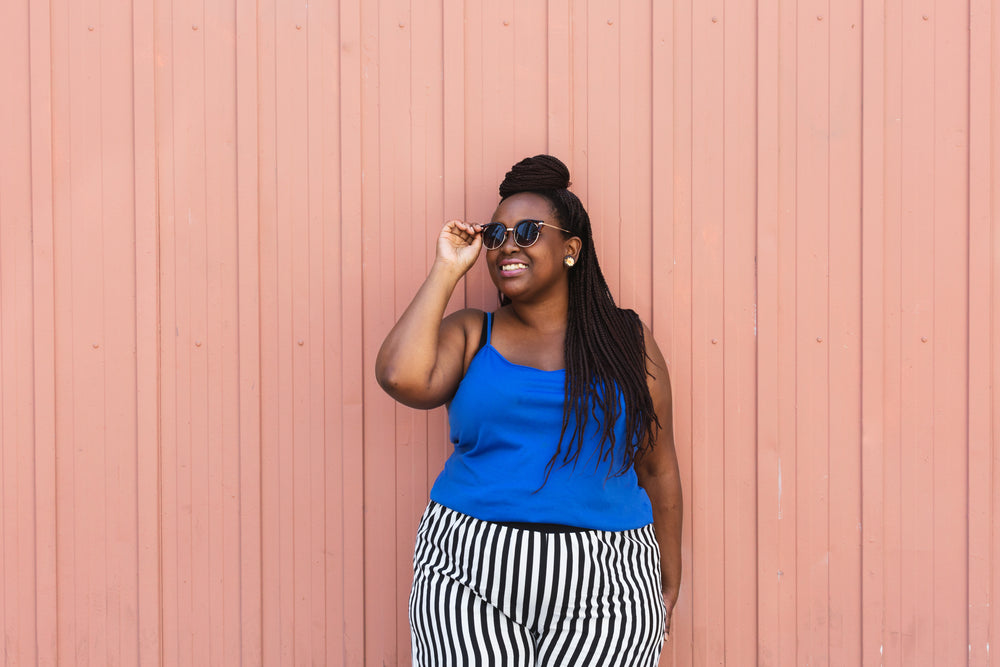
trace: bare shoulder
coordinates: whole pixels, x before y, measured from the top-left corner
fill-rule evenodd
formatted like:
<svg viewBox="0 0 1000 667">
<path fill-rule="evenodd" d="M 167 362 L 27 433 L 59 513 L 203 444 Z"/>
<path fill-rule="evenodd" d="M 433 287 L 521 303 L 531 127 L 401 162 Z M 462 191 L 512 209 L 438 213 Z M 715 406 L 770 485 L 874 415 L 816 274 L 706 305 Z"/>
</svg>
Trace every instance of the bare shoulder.
<svg viewBox="0 0 1000 667">
<path fill-rule="evenodd" d="M 484 314 L 482 310 L 471 308 L 467 308 L 455 312 L 445 317 L 442 323 L 442 329 L 447 329 L 453 333 L 461 333 L 467 338 L 474 337 L 478 340 L 479 334 L 481 329 Z"/>
<path fill-rule="evenodd" d="M 662 382 L 669 388 L 669 373 L 667 363 L 650 328 L 642 321 L 643 337 L 647 362 L 648 380 L 651 388 L 657 386 Z"/>
<path fill-rule="evenodd" d="M 446 323 L 450 326 L 458 326 L 463 329 L 470 330 L 474 326 L 477 330 L 481 325 L 483 314 L 482 310 L 474 308 L 466 308 L 457 311 L 445 317 L 442 323 Z"/>
<path fill-rule="evenodd" d="M 463 361 L 463 375 L 476 351 L 477 351 L 483 325 L 484 311 L 474 308 L 466 308 L 446 316 L 441 325 L 442 338 L 451 339 L 456 347 L 461 350 L 461 354 Z"/>
</svg>

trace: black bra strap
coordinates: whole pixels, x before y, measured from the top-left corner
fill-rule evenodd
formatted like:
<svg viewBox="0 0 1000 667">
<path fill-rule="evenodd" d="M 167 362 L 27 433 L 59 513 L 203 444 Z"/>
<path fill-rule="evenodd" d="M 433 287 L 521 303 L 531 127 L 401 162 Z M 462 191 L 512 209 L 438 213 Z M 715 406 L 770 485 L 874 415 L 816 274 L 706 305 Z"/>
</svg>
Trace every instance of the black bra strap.
<svg viewBox="0 0 1000 667">
<path fill-rule="evenodd" d="M 489 322 L 490 318 L 488 313 L 484 313 L 480 340 L 477 349 L 477 353 L 485 346 L 488 341 L 490 330 Z"/>
</svg>

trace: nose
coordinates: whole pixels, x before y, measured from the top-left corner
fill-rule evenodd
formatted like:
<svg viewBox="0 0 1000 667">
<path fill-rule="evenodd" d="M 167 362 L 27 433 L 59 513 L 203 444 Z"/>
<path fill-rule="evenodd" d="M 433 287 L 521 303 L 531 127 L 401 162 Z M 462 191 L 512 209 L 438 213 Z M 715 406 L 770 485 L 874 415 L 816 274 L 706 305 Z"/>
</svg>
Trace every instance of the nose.
<svg viewBox="0 0 1000 667">
<path fill-rule="evenodd" d="M 519 249 L 519 248 L 514 239 L 515 235 L 514 230 L 510 229 L 505 232 L 504 242 L 499 249 L 503 252 L 508 254 Z"/>
</svg>

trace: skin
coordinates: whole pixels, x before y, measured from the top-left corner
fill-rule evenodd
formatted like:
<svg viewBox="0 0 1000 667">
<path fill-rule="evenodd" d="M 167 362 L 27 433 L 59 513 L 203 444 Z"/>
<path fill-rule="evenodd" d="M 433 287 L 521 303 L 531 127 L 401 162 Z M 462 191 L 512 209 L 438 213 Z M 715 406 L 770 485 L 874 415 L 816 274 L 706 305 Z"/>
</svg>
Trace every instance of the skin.
<svg viewBox="0 0 1000 667">
<path fill-rule="evenodd" d="M 441 406 L 452 398 L 478 347 L 482 324 L 482 311 L 469 308 L 444 317 L 446 306 L 461 277 L 474 265 L 482 251 L 481 225 L 451 219 L 444 226 L 437 241 L 437 255 L 427 278 L 383 343 L 376 360 L 376 376 L 381 386 L 396 400 L 411 407 L 425 409 Z M 528 248 L 517 247 L 510 232 L 500 248 L 485 252 L 491 280 L 512 302 L 496 313 L 491 342 L 508 361 L 545 370 L 564 369 L 564 341 L 567 324 L 570 268 L 563 263 L 567 255 L 577 259 L 583 244 L 579 238 L 544 225 L 535 244 Z M 681 536 L 682 496 L 672 428 L 671 392 L 667 365 L 650 331 L 644 324 L 649 388 L 661 427 L 651 450 L 634 463 L 638 480 L 652 502 L 655 533 L 661 554 L 661 567 L 668 633 L 681 579 Z M 523 219 L 541 220 L 562 227 L 548 200 L 534 193 L 519 193 L 501 201 L 491 220 L 512 227 Z M 503 270 L 514 262 L 525 266 L 514 271 Z"/>
</svg>

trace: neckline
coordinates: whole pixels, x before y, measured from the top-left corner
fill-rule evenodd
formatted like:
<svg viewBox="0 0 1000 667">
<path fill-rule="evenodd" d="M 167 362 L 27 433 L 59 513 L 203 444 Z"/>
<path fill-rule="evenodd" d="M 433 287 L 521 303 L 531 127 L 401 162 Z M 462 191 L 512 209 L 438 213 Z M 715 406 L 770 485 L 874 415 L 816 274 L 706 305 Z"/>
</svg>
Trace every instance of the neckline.
<svg viewBox="0 0 1000 667">
<path fill-rule="evenodd" d="M 489 349 L 501 360 L 508 365 L 520 369 L 524 369 L 540 373 L 554 374 L 555 373 L 565 373 L 565 368 L 550 370 L 543 369 L 513 362 L 508 359 L 493 346 L 492 342 L 487 342 L 484 347 Z"/>
</svg>

